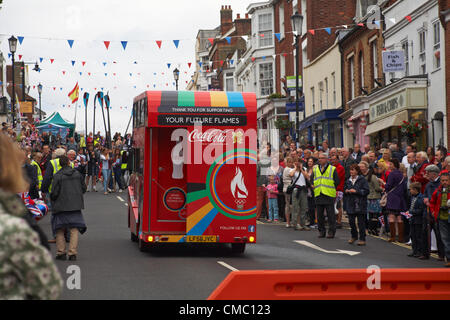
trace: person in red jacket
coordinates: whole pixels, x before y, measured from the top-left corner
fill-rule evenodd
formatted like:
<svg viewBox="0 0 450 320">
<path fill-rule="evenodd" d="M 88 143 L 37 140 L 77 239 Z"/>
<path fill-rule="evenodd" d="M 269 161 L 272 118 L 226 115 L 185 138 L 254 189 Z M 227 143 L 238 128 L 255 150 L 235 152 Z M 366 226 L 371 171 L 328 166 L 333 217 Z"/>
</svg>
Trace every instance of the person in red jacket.
<svg viewBox="0 0 450 320">
<path fill-rule="evenodd" d="M 427 153 L 422 151 L 423 152 L 418 152 L 416 155 L 417 164 L 417 168 L 415 173 L 411 178 L 411 182 L 417 182 L 421 183 L 422 187 L 421 193 L 424 194 L 426 185 L 429 181 L 427 177 L 426 178 L 426 173 L 425 168 L 429 165 Z"/>
<path fill-rule="evenodd" d="M 439 247 L 439 241 L 441 241 L 441 246 L 443 247 L 446 259 L 446 267 L 450 267 L 450 221 L 449 215 L 450 193 L 450 177 L 449 173 L 442 173 L 440 178 L 441 184 L 438 188 L 433 194 L 429 204 L 432 215 L 429 219 L 429 224 L 433 223 L 438 226 L 434 228 L 436 236 L 436 240 L 438 243 L 438 249 Z M 440 255 L 440 261 L 444 257 Z"/>
<path fill-rule="evenodd" d="M 338 212 L 337 214 L 336 223 L 336 228 L 340 229 L 342 228 L 342 224 L 341 223 L 343 210 L 342 207 L 342 203 L 344 187 L 345 179 L 345 169 L 341 164 L 337 155 L 332 155 L 330 159 L 331 160 L 331 164 L 335 167 L 339 178 L 340 183 L 339 184 L 336 188 L 336 195 L 335 206 Z"/>
</svg>

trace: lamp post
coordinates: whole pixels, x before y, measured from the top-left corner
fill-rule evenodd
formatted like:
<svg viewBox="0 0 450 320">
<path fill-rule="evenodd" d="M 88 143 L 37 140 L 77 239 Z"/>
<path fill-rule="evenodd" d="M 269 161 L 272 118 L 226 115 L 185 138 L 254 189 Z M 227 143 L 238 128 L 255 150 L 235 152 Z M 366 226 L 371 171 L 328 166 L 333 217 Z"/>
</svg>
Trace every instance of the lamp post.
<svg viewBox="0 0 450 320">
<path fill-rule="evenodd" d="M 42 119 L 41 106 L 41 99 L 42 89 L 43 87 L 40 82 L 37 87 L 38 87 L 39 99 L 39 121 L 43 120 Z"/>
<path fill-rule="evenodd" d="M 302 34 L 303 16 L 297 12 L 291 17 L 292 28 L 294 32 L 295 39 L 296 59 L 295 63 L 296 67 L 296 129 L 297 141 L 299 142 L 300 135 L 299 128 L 299 97 L 300 99 L 299 92 L 299 74 L 300 72 L 299 67 L 300 45 L 300 39 Z M 304 107 L 303 115 L 303 119 L 307 118 L 306 117 L 306 108 Z"/>
<path fill-rule="evenodd" d="M 179 71 L 176 67 L 173 72 L 175 83 L 176 81 L 176 89 L 178 92 L 178 87 L 179 75 Z"/>
<path fill-rule="evenodd" d="M 12 95 L 11 100 L 12 110 L 12 127 L 15 128 L 15 73 L 14 75 L 15 54 L 17 47 L 17 40 L 14 36 L 10 36 L 12 37 L 8 39 L 10 52 L 12 55 Z"/>
</svg>

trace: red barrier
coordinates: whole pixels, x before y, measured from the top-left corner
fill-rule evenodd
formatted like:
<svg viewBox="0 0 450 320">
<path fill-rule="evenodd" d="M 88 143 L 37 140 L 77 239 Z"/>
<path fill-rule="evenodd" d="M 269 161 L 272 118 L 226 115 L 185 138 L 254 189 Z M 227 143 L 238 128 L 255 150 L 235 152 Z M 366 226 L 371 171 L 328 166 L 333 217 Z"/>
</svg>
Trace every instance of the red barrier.
<svg viewBox="0 0 450 320">
<path fill-rule="evenodd" d="M 231 272 L 209 297 L 208 300 L 450 300 L 450 269 L 380 269 L 376 272 L 363 269 L 331 269 L 329 270 L 318 270 L 236 271 Z"/>
</svg>

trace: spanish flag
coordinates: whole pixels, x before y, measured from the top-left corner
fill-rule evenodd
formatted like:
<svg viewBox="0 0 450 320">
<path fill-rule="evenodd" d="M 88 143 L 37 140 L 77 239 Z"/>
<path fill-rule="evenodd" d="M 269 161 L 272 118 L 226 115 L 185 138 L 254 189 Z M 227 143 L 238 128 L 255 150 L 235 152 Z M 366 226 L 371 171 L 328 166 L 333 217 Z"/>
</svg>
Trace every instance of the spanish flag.
<svg viewBox="0 0 450 320">
<path fill-rule="evenodd" d="M 72 104 L 78 101 L 79 95 L 79 88 L 78 81 L 76 85 L 74 88 L 68 95 L 69 99 L 70 98 L 72 102 Z"/>
</svg>

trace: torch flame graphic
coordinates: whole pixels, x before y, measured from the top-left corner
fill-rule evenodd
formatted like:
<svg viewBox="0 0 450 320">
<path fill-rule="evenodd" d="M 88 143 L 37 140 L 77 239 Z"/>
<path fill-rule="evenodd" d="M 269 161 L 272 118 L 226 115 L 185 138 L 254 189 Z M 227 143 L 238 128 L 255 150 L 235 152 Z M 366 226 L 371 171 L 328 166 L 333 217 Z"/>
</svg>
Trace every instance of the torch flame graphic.
<svg viewBox="0 0 450 320">
<path fill-rule="evenodd" d="M 248 194 L 248 192 L 244 182 L 242 171 L 237 167 L 235 176 L 231 182 L 231 186 L 230 184 L 232 195 L 233 193 L 233 197 L 239 199 L 243 199 L 247 198 Z"/>
</svg>

